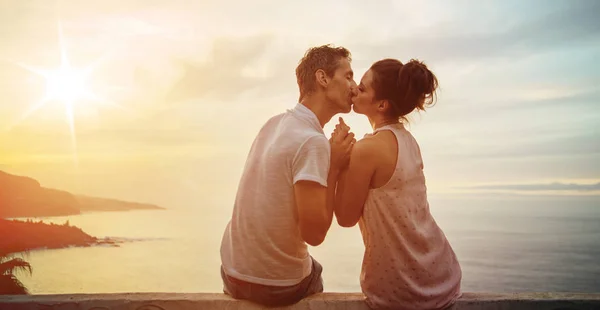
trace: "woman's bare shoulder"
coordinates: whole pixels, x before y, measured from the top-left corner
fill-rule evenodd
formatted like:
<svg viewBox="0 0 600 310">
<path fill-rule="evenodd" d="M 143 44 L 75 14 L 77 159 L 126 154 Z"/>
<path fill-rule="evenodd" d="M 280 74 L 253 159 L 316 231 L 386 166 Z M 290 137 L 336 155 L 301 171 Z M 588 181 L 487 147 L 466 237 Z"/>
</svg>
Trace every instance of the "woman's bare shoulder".
<svg viewBox="0 0 600 310">
<path fill-rule="evenodd" d="M 368 134 L 360 140 L 356 142 L 353 148 L 352 155 L 359 155 L 367 157 L 372 157 L 377 155 L 382 146 L 385 142 L 379 134 L 374 135 Z"/>
</svg>

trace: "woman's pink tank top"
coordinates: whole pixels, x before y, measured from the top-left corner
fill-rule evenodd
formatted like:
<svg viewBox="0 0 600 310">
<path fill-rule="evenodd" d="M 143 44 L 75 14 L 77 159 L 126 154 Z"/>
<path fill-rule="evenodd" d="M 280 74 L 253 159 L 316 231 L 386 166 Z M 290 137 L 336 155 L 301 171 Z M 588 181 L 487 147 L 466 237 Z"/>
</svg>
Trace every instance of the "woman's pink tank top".
<svg viewBox="0 0 600 310">
<path fill-rule="evenodd" d="M 395 171 L 387 184 L 379 188 L 370 189 L 359 224 L 365 247 L 360 283 L 363 292 L 367 298 L 367 303 L 373 308 L 412 309 L 442 309 L 451 305 L 460 295 L 460 285 L 462 273 L 458 260 L 446 237 L 431 215 L 427 198 L 422 159 L 419 146 L 413 136 L 400 123 L 383 127 L 375 131 L 390 130 L 396 136 L 398 144 L 398 156 Z"/>
</svg>

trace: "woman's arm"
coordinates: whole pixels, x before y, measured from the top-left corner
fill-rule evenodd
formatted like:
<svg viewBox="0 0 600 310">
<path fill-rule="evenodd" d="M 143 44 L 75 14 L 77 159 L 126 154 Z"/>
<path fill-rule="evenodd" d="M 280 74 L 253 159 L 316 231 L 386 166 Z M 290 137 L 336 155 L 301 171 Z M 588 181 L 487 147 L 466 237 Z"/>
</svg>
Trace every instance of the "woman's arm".
<svg viewBox="0 0 600 310">
<path fill-rule="evenodd" d="M 351 155 L 349 164 L 346 169 L 341 172 L 338 179 L 336 194 L 335 209 L 334 209 L 338 224 L 343 227 L 351 227 L 355 225 L 361 217 L 364 205 L 370 188 L 371 180 L 376 168 L 377 143 L 376 139 L 366 138 L 357 142 L 354 146 Z"/>
</svg>

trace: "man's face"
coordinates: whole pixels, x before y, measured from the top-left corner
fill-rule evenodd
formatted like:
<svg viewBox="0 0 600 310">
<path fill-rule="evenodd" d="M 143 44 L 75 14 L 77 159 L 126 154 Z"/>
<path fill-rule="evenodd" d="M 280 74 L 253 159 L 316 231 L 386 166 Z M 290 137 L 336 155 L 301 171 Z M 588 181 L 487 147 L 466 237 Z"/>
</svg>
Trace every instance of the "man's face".
<svg viewBox="0 0 600 310">
<path fill-rule="evenodd" d="M 345 58 L 339 60 L 338 66 L 331 79 L 326 91 L 326 95 L 329 100 L 339 112 L 348 113 L 352 110 L 352 98 L 355 94 L 356 83 L 353 78 L 353 72 L 349 61 Z"/>
</svg>

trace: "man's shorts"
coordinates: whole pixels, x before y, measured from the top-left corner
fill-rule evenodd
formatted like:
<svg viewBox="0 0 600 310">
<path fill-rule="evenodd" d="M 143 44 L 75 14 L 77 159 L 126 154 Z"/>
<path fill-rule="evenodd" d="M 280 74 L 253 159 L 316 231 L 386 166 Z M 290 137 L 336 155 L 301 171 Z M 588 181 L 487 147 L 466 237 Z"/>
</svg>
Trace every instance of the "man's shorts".
<svg viewBox="0 0 600 310">
<path fill-rule="evenodd" d="M 246 282 L 227 275 L 221 266 L 221 274 L 224 285 L 224 292 L 236 299 L 248 300 L 265 306 L 274 307 L 285 306 L 294 304 L 306 297 L 318 293 L 323 292 L 322 267 L 311 255 L 312 265 L 312 272 L 298 284 L 291 286 L 270 286 Z"/>
</svg>

